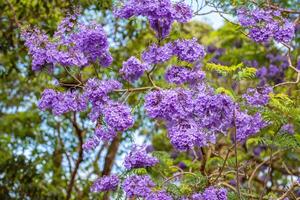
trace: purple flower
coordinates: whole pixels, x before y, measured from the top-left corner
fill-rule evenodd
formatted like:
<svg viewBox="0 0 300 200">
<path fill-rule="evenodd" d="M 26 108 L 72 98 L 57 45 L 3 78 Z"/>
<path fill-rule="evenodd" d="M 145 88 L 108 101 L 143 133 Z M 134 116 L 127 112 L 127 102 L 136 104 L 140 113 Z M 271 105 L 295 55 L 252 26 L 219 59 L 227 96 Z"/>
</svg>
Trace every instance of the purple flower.
<svg viewBox="0 0 300 200">
<path fill-rule="evenodd" d="M 122 87 L 122 84 L 115 80 L 100 80 L 95 78 L 91 78 L 86 82 L 84 90 L 84 94 L 92 104 L 93 106 L 97 107 L 102 106 L 109 101 L 109 99 L 108 94 L 114 90 L 119 89 Z"/>
<path fill-rule="evenodd" d="M 184 23 L 188 21 L 192 18 L 192 11 L 190 7 L 183 3 L 178 3 L 172 4 L 171 0 L 129 0 L 119 9 L 115 10 L 115 16 L 123 18 L 129 18 L 135 16 L 144 16 L 148 18 L 151 28 L 155 31 L 158 38 L 162 39 L 168 36 L 170 32 L 172 24 L 176 19 L 179 22 Z"/>
<path fill-rule="evenodd" d="M 108 127 L 100 126 L 102 127 L 97 127 L 95 130 L 95 134 L 100 140 L 105 141 L 109 141 L 116 137 L 117 134 L 112 128 Z"/>
<path fill-rule="evenodd" d="M 104 120 L 108 126 L 112 128 L 116 131 L 124 131 L 128 129 L 133 126 L 134 122 L 133 116 L 131 115 L 131 111 L 130 107 L 127 106 L 117 102 L 113 102 L 111 101 L 107 104 L 106 104 L 103 110 Z"/>
<path fill-rule="evenodd" d="M 146 200 L 173 200 L 172 196 L 171 196 L 165 191 L 155 191 L 157 192 L 153 192 L 149 194 L 146 198 Z"/>
<path fill-rule="evenodd" d="M 138 79 L 143 75 L 144 71 L 145 71 L 150 67 L 146 64 L 141 63 L 138 59 L 132 56 L 125 62 L 123 62 L 123 66 L 121 70 L 120 69 L 120 74 L 122 74 L 124 79 L 128 81 L 132 82 Z"/>
<path fill-rule="evenodd" d="M 274 39 L 279 42 L 289 43 L 293 38 L 295 35 L 295 27 L 294 23 L 290 22 L 287 19 L 282 26 L 278 28 L 278 30 L 274 32 Z"/>
<path fill-rule="evenodd" d="M 145 147 L 140 147 L 134 146 L 129 154 L 125 157 L 124 164 L 125 168 L 129 170 L 135 168 L 151 167 L 155 165 L 159 162 L 158 159 L 147 154 Z"/>
<path fill-rule="evenodd" d="M 281 131 L 291 134 L 294 134 L 295 132 L 293 124 L 286 124 L 281 127 Z"/>
<path fill-rule="evenodd" d="M 237 140 L 238 142 L 242 142 L 246 141 L 247 138 L 257 133 L 263 128 L 267 125 L 266 122 L 264 122 L 260 114 L 258 113 L 252 116 L 244 112 L 237 111 L 236 114 L 236 134 Z"/>
<path fill-rule="evenodd" d="M 172 48 L 172 44 L 170 43 L 165 44 L 165 45 L 160 47 L 156 44 L 155 43 L 150 46 L 149 46 L 147 50 L 142 53 L 142 60 L 147 63 L 150 64 L 154 64 L 163 63 L 170 59 L 173 55 Z"/>
<path fill-rule="evenodd" d="M 173 11 L 172 15 L 173 13 L 173 19 L 174 19 L 179 22 L 181 23 L 185 23 L 189 21 L 192 18 L 193 14 L 191 8 L 187 5 L 181 2 L 177 3 L 176 2 L 173 6 L 174 11 Z"/>
<path fill-rule="evenodd" d="M 81 111 L 85 110 L 87 106 L 87 102 L 86 99 L 75 91 L 74 92 L 70 91 L 64 92 L 57 92 L 51 89 L 46 89 L 43 93 L 41 98 L 38 103 L 38 107 L 42 110 L 44 111 L 48 109 L 52 110 L 53 114 L 56 115 L 60 115 L 68 112 L 75 111 Z"/>
<path fill-rule="evenodd" d="M 249 88 L 247 89 L 247 93 L 243 95 L 243 98 L 246 99 L 247 103 L 252 106 L 258 107 L 267 105 L 269 101 L 270 98 L 269 95 L 273 90 L 272 91 L 272 87 L 262 87 L 264 88 L 259 88 L 253 89 L 255 88 Z"/>
<path fill-rule="evenodd" d="M 90 188 L 91 192 L 102 192 L 111 190 L 115 190 L 117 187 L 119 183 L 119 179 L 117 175 L 113 175 L 109 176 L 104 176 L 97 179 Z"/>
<path fill-rule="evenodd" d="M 110 65 L 112 61 L 112 58 L 109 52 L 107 37 L 103 29 L 100 25 L 91 22 L 89 25 L 81 24 L 76 24 L 77 15 L 73 16 L 68 16 L 61 22 L 52 38 L 49 37 L 44 33 L 39 30 L 35 30 L 31 32 L 27 31 L 22 32 L 22 37 L 25 41 L 25 45 L 29 50 L 29 52 L 32 57 L 32 66 L 33 70 L 40 70 L 44 67 L 49 66 L 53 67 L 57 65 L 68 66 L 74 66 L 83 67 L 89 64 L 97 61 L 104 66 Z"/>
<path fill-rule="evenodd" d="M 259 9 L 255 9 L 252 11 L 243 8 L 238 10 L 237 15 L 238 13 L 238 18 L 241 25 L 249 29 L 249 36 L 256 42 L 266 42 L 273 38 L 277 41 L 287 43 L 291 41 L 295 34 L 295 25 L 282 17 L 280 12 L 278 11 Z"/>
<path fill-rule="evenodd" d="M 199 70 L 193 70 L 183 67 L 176 66 L 172 66 L 172 67 L 168 69 L 165 75 L 165 79 L 170 83 L 181 84 L 186 83 L 190 83 L 194 84 L 198 82 L 203 80 L 205 77 L 205 73 Z"/>
<path fill-rule="evenodd" d="M 100 139 L 95 135 L 91 136 L 93 137 L 88 138 L 86 142 L 82 145 L 82 147 L 84 151 L 88 151 L 96 148 L 100 143 Z"/>
<path fill-rule="evenodd" d="M 173 52 L 180 60 L 188 62 L 194 62 L 203 58 L 204 58 L 205 55 L 205 51 L 203 46 L 198 43 L 196 38 L 189 40 L 176 40 L 174 43 L 174 47 Z"/>
<path fill-rule="evenodd" d="M 205 189 L 205 190 L 202 194 L 202 196 L 203 200 L 227 200 L 227 190 L 223 188 L 218 189 L 211 186 L 211 187 Z"/>
<path fill-rule="evenodd" d="M 133 175 L 129 177 L 125 179 L 125 180 L 122 187 L 127 197 L 131 198 L 132 197 L 147 197 L 151 192 L 151 188 L 155 186 L 155 185 L 149 176 L 145 175 L 141 176 L 135 175 Z"/>
<path fill-rule="evenodd" d="M 204 128 L 213 133 L 216 132 L 227 133 L 228 128 L 232 127 L 233 121 L 233 111 L 235 107 L 234 103 L 230 97 L 224 94 L 210 95 L 208 95 L 204 93 L 202 94 L 200 93 L 198 97 L 195 100 L 195 110 L 194 114 L 196 115 L 199 120 L 199 125 Z"/>
</svg>

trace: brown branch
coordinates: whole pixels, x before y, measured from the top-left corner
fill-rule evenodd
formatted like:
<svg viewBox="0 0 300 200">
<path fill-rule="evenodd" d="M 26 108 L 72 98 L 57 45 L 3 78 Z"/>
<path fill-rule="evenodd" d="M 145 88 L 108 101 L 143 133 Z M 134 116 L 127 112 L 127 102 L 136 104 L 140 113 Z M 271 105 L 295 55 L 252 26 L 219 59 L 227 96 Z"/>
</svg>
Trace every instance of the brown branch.
<svg viewBox="0 0 300 200">
<path fill-rule="evenodd" d="M 222 166 L 217 177 L 216 178 L 212 183 L 212 184 L 216 182 L 217 182 L 223 171 L 225 167 L 227 160 L 229 156 L 230 150 L 232 148 L 229 148 L 227 152 Z"/>
<path fill-rule="evenodd" d="M 73 119 L 71 119 L 72 124 L 75 130 L 75 132 L 79 141 L 79 145 L 78 156 L 77 160 L 75 164 L 75 166 L 71 175 L 71 179 L 68 185 L 67 190 L 67 195 L 66 200 L 69 200 L 71 197 L 71 195 L 75 180 L 79 167 L 83 159 L 83 147 L 82 149 L 83 141 L 83 132 L 79 127 L 76 121 L 76 112 L 74 112 L 73 117 Z"/>
</svg>

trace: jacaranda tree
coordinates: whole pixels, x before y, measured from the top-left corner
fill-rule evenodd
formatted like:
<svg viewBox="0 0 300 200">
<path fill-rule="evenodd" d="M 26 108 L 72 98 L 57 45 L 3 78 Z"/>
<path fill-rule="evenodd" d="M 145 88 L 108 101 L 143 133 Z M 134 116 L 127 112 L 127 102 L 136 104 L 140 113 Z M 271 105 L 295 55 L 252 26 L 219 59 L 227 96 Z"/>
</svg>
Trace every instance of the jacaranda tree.
<svg viewBox="0 0 300 200">
<path fill-rule="evenodd" d="M 141 0 L 116 1 L 107 16 L 116 23 L 102 24 L 87 18 L 80 8 L 75 8 L 67 14 L 53 33 L 16 23 L 31 59 L 31 68 L 37 77 L 46 73 L 49 80 L 41 85 L 44 89 L 36 105 L 40 110 L 55 116 L 54 124 L 66 123 L 64 127 L 76 135 L 76 156 L 72 157 L 66 151 L 59 163 L 68 163 L 67 167 L 61 166 L 56 176 L 60 177 L 66 170 L 69 177 L 61 198 L 72 199 L 94 198 L 103 199 L 189 200 L 264 199 L 298 199 L 300 183 L 300 108 L 299 89 L 300 75 L 299 36 L 300 10 L 296 0 L 294 8 L 289 2 L 259 1 L 201 1 Z M 190 19 L 197 15 L 208 15 L 215 12 L 227 22 L 218 31 Z M 93 181 L 88 190 L 95 194 L 89 196 L 82 185 L 77 185 L 79 173 L 82 181 Z M 88 163 L 101 156 L 103 150 L 107 155 L 94 164 L 94 170 Z M 58 141 L 63 144 L 63 132 L 59 132 Z M 208 6 L 211 10 L 205 13 L 203 9 Z M 135 29 L 128 29 L 127 24 L 131 24 Z M 42 128 L 50 125 L 41 123 Z M 24 197 L 18 193 L 12 196 Z"/>
</svg>

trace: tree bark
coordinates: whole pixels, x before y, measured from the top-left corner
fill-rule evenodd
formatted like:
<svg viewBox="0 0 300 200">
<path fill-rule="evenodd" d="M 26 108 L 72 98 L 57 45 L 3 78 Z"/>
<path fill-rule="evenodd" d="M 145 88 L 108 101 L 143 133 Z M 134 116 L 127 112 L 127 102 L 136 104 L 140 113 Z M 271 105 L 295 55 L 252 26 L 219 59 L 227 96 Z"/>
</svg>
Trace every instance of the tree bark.
<svg viewBox="0 0 300 200">
<path fill-rule="evenodd" d="M 69 200 L 71 197 L 71 195 L 75 180 L 79 167 L 83 159 L 83 147 L 82 149 L 83 141 L 83 132 L 79 127 L 76 121 L 76 113 L 74 113 L 72 121 L 72 124 L 75 130 L 75 132 L 78 138 L 79 142 L 78 153 L 78 157 L 73 171 L 71 175 L 71 179 L 69 184 L 67 188 L 67 195 L 66 200 Z"/>
<path fill-rule="evenodd" d="M 114 138 L 109 147 L 106 155 L 105 160 L 104 167 L 102 172 L 102 176 L 105 175 L 110 175 L 115 159 L 118 151 L 121 140 L 121 134 L 118 134 L 116 138 Z M 110 193 L 106 192 L 103 197 L 103 200 L 109 200 L 109 194 Z"/>
</svg>

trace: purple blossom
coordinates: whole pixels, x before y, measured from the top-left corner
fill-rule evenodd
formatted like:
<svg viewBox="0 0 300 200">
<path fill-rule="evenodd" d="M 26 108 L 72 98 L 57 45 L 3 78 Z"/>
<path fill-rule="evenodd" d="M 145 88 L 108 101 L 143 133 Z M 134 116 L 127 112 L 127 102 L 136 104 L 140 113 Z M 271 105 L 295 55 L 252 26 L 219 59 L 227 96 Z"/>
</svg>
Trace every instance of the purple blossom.
<svg viewBox="0 0 300 200">
<path fill-rule="evenodd" d="M 174 12 L 172 13 L 173 15 L 173 19 L 174 19 L 179 22 L 181 23 L 185 23 L 189 21 L 192 18 L 193 14 L 191 8 L 187 5 L 181 2 L 178 2 L 173 5 Z"/>
<path fill-rule="evenodd" d="M 180 117 L 183 118 L 191 113 L 193 109 L 193 102 L 191 101 L 192 97 L 192 92 L 184 89 L 178 88 L 179 89 L 169 90 L 165 90 L 155 91 L 149 92 L 145 98 L 145 108 L 147 113 L 149 117 L 154 118 L 159 118 L 168 120 L 180 118 Z"/>
<path fill-rule="evenodd" d="M 278 11 L 259 9 L 255 9 L 252 11 L 243 8 L 239 9 L 237 13 L 240 24 L 245 27 L 249 29 L 249 36 L 256 42 L 266 42 L 273 38 L 277 41 L 286 43 L 290 42 L 293 38 L 295 34 L 295 25 L 282 17 L 280 12 Z"/>
<path fill-rule="evenodd" d="M 108 127 L 100 126 L 95 129 L 95 134 L 100 140 L 105 141 L 109 141 L 116 137 L 117 133 L 112 128 Z"/>
<path fill-rule="evenodd" d="M 88 151 L 96 148 L 100 143 L 100 139 L 95 135 L 93 135 L 93 136 L 87 139 L 85 143 L 84 143 L 82 147 L 84 151 Z"/>
<path fill-rule="evenodd" d="M 89 64 L 97 61 L 104 66 L 111 64 L 112 58 L 109 52 L 107 37 L 103 29 L 100 25 L 93 23 L 88 25 L 82 24 L 76 24 L 76 16 L 67 16 L 61 23 L 52 38 L 49 37 L 44 33 L 39 30 L 30 31 L 25 31 L 22 33 L 22 37 L 25 41 L 25 45 L 29 50 L 29 52 L 32 57 L 32 66 L 33 70 L 40 70 L 44 67 L 49 66 L 53 67 L 57 65 L 66 66 L 74 66 L 83 67 Z"/>
<path fill-rule="evenodd" d="M 124 131 L 128 129 L 133 126 L 134 122 L 133 116 L 131 114 L 131 108 L 123 104 L 117 102 L 113 102 L 111 101 L 107 104 L 106 104 L 103 110 L 104 120 L 108 126 L 112 128 L 116 131 Z"/>
<path fill-rule="evenodd" d="M 92 104 L 94 106 L 100 106 L 107 102 L 108 102 L 109 99 L 108 94 L 114 90 L 119 89 L 122 87 L 122 84 L 115 80 L 100 80 L 95 78 L 91 78 L 86 82 L 84 90 L 84 94 L 89 100 Z"/>
<path fill-rule="evenodd" d="M 150 67 L 146 64 L 141 63 L 138 59 L 132 56 L 125 62 L 123 62 L 123 66 L 121 70 L 120 69 L 120 74 L 122 74 L 124 79 L 128 81 L 132 82 L 136 80 L 142 76 L 145 71 Z"/>
<path fill-rule="evenodd" d="M 205 73 L 199 70 L 193 70 L 183 67 L 175 66 L 171 66 L 167 71 L 165 75 L 165 79 L 170 83 L 181 84 L 185 83 L 189 83 L 193 84 L 203 80 L 205 77 Z"/>
<path fill-rule="evenodd" d="M 38 107 L 42 110 L 44 111 L 48 109 L 52 110 L 53 114 L 56 115 L 61 115 L 68 112 L 75 111 L 84 111 L 87 107 L 87 102 L 85 98 L 81 95 L 75 91 L 59 92 L 55 91 L 51 89 L 46 89 L 43 93 L 41 98 L 38 103 Z"/>
<path fill-rule="evenodd" d="M 197 134 L 199 134 L 198 126 L 197 125 L 194 121 L 189 120 L 175 120 L 177 121 L 173 121 L 169 122 L 167 126 L 168 130 L 168 136 L 170 139 L 171 144 L 177 149 L 181 151 L 184 151 L 192 148 L 195 144 L 197 138 Z"/>
<path fill-rule="evenodd" d="M 147 50 L 145 50 L 142 54 L 142 60 L 147 63 L 150 64 L 154 64 L 163 63 L 170 59 L 173 55 L 172 48 L 172 44 L 170 43 L 168 43 L 161 47 L 154 43 L 150 46 L 149 46 Z"/>
<path fill-rule="evenodd" d="M 125 157 L 124 164 L 125 168 L 129 170 L 135 168 L 151 167 L 155 165 L 159 162 L 158 159 L 147 154 L 145 147 L 140 147 L 134 146 L 129 154 Z"/>
<path fill-rule="evenodd" d="M 281 131 L 291 134 L 294 134 L 295 132 L 294 125 L 289 123 L 287 124 L 286 124 L 281 127 Z"/>
<path fill-rule="evenodd" d="M 267 105 L 269 101 L 270 98 L 269 95 L 273 90 L 272 87 L 262 87 L 264 88 L 259 88 L 253 89 L 255 88 L 249 88 L 247 89 L 247 93 L 243 95 L 243 98 L 246 99 L 247 103 L 252 106 L 258 107 Z"/>
<path fill-rule="evenodd" d="M 117 175 L 113 175 L 109 176 L 104 176 L 97 179 L 90 188 L 91 192 L 102 192 L 111 190 L 115 190 L 117 187 L 119 183 L 119 179 Z"/>
<path fill-rule="evenodd" d="M 230 97 L 224 94 L 210 95 L 204 93 L 200 95 L 195 99 L 195 110 L 194 114 L 196 115 L 199 120 L 199 125 L 204 128 L 213 133 L 216 132 L 226 133 L 228 129 L 228 128 L 232 127 L 233 121 L 233 111 L 235 107 L 234 103 Z"/>
<path fill-rule="evenodd" d="M 150 177 L 146 175 L 141 176 L 135 175 L 133 175 L 129 177 L 125 179 L 125 180 L 122 187 L 127 197 L 131 198 L 134 197 L 147 197 L 151 192 L 151 188 L 155 186 L 154 182 L 152 181 Z"/>
<path fill-rule="evenodd" d="M 227 190 L 223 188 L 217 189 L 219 188 L 215 188 L 211 186 L 211 187 L 205 189 L 205 190 L 202 194 L 202 196 L 203 200 L 227 200 Z"/>
<path fill-rule="evenodd" d="M 148 18 L 151 28 L 155 31 L 158 38 L 165 38 L 170 33 L 171 27 L 173 22 L 177 20 L 179 22 L 184 23 L 188 21 L 192 18 L 192 11 L 190 7 L 183 3 L 178 3 L 172 4 L 171 0 L 129 0 L 119 9 L 115 10 L 115 15 L 118 17 L 127 19 L 134 16 L 144 16 Z"/>
<path fill-rule="evenodd" d="M 196 38 L 192 38 L 194 39 L 186 40 L 188 39 L 180 40 L 176 40 L 174 43 L 173 53 L 177 56 L 180 60 L 188 62 L 194 62 L 203 58 L 204 58 L 205 54 L 205 51 L 203 46 L 198 43 Z"/>
<path fill-rule="evenodd" d="M 277 31 L 274 32 L 274 39 L 279 42 L 288 43 L 292 40 L 295 35 L 295 27 L 294 23 L 290 22 L 287 20 L 286 20 L 283 25 L 279 27 Z"/>
<path fill-rule="evenodd" d="M 153 192 L 149 194 L 146 198 L 146 200 L 173 200 L 172 196 L 171 196 L 165 191 L 155 191 L 157 192 Z"/>
<path fill-rule="evenodd" d="M 227 200 L 227 190 L 223 188 L 216 188 L 212 186 L 206 188 L 204 192 L 201 194 L 202 193 L 197 193 L 193 194 L 191 199 L 194 200 Z"/>
<path fill-rule="evenodd" d="M 246 141 L 247 138 L 258 133 L 259 131 L 267 125 L 266 122 L 264 122 L 260 114 L 258 113 L 252 116 L 247 114 L 247 113 L 239 111 L 237 111 L 236 114 L 236 121 L 235 119 L 236 125 L 236 134 L 237 140 L 238 142 L 242 142 Z"/>
</svg>

